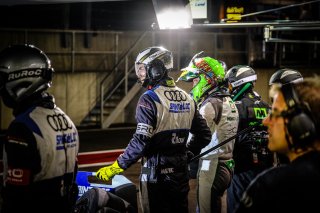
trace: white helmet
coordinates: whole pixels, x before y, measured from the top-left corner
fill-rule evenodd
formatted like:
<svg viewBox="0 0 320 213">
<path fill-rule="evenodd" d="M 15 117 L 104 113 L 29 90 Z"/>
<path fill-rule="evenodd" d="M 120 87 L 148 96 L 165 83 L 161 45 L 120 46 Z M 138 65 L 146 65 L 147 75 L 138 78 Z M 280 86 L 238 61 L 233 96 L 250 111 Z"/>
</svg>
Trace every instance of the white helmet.
<svg viewBox="0 0 320 213">
<path fill-rule="evenodd" d="M 166 49 L 162 47 L 149 47 L 140 52 L 137 57 L 135 63 L 135 68 L 136 74 L 139 80 L 142 84 L 144 86 L 153 85 L 160 81 L 163 77 L 167 76 L 167 72 L 171 70 L 173 67 L 173 57 L 171 52 Z"/>
</svg>

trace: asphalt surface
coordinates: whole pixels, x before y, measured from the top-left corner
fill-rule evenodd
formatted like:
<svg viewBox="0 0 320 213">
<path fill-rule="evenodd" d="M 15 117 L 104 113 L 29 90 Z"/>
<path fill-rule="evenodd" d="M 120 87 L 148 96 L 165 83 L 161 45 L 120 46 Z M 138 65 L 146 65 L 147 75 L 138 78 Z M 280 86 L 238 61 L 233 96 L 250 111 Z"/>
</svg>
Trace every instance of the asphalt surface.
<svg viewBox="0 0 320 213">
<path fill-rule="evenodd" d="M 80 143 L 79 152 L 85 152 L 96 151 L 116 149 L 124 149 L 127 145 L 132 137 L 132 136 L 135 131 L 135 127 L 125 127 L 121 128 L 112 128 L 104 130 L 97 129 L 83 130 L 79 130 L 79 137 Z"/>
</svg>

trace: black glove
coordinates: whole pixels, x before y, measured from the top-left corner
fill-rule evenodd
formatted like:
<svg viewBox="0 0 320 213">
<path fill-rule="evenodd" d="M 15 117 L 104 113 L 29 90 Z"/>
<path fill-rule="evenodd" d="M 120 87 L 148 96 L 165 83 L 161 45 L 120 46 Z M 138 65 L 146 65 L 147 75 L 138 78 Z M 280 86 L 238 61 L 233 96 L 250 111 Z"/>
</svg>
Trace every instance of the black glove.
<svg viewBox="0 0 320 213">
<path fill-rule="evenodd" d="M 197 174 L 198 170 L 199 159 L 195 160 L 189 163 L 189 178 L 191 179 L 195 179 L 197 178 Z"/>
<path fill-rule="evenodd" d="M 194 179 L 196 179 L 197 175 L 198 168 L 198 164 L 199 160 L 198 159 L 193 161 L 190 160 L 194 157 L 194 155 L 191 151 L 187 151 L 187 158 L 189 165 L 189 178 Z"/>
<path fill-rule="evenodd" d="M 189 150 L 185 153 L 187 154 L 187 158 L 188 164 L 194 156 L 194 154 L 190 151 Z"/>
</svg>

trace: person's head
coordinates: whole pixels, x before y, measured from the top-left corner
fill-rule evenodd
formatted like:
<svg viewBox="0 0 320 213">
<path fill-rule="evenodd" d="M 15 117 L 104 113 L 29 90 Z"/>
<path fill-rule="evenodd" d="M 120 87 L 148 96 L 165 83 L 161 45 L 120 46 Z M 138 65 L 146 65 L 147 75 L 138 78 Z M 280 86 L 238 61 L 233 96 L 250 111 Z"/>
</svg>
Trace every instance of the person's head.
<svg viewBox="0 0 320 213">
<path fill-rule="evenodd" d="M 278 83 L 282 85 L 285 85 L 289 83 L 297 83 L 303 81 L 303 77 L 299 71 L 292 69 L 286 68 L 282 68 L 284 69 L 277 70 L 270 78 L 269 82 L 269 86 Z"/>
<path fill-rule="evenodd" d="M 296 70 L 285 68 L 278 70 L 270 77 L 269 84 L 270 87 L 271 85 L 271 88 L 269 91 L 269 96 L 271 100 L 271 104 L 273 101 L 273 96 L 272 92 L 274 91 L 272 88 L 273 86 L 277 84 L 284 85 L 289 84 L 298 83 L 303 81 L 303 78 L 300 72 Z"/>
<path fill-rule="evenodd" d="M 4 103 L 7 107 L 14 108 L 21 102 L 33 95 L 37 93 L 40 93 L 50 87 L 52 83 L 52 76 L 54 71 L 51 65 L 50 59 L 46 55 L 43 51 L 32 45 L 26 44 L 21 45 L 11 45 L 4 49 L 0 53 L 0 93 L 2 97 Z"/>
<path fill-rule="evenodd" d="M 153 86 L 160 82 L 164 78 L 168 77 L 168 73 L 173 67 L 173 57 L 171 52 L 166 49 L 162 47 L 148 47 L 140 52 L 137 57 L 135 63 L 135 69 L 138 80 L 142 85 L 144 87 Z"/>
<path fill-rule="evenodd" d="M 194 58 L 190 63 L 188 67 L 181 69 L 182 73 L 178 79 L 186 82 L 193 82 L 193 87 L 190 93 L 196 102 L 200 101 L 202 97 L 203 97 L 210 91 L 214 89 L 218 89 L 218 87 L 223 81 L 225 73 L 221 63 L 217 60 L 210 57 L 203 57 L 199 58 Z"/>
<path fill-rule="evenodd" d="M 244 65 L 236 65 L 229 69 L 226 74 L 225 79 L 228 83 L 229 90 L 232 95 L 234 100 L 235 100 L 249 89 L 254 87 L 254 83 L 256 82 L 257 78 L 257 76 L 255 72 L 250 66 Z"/>
<path fill-rule="evenodd" d="M 318 146 L 316 141 L 319 141 L 319 133 L 320 115 L 320 96 L 319 92 L 320 88 L 320 77 L 316 76 L 315 78 L 306 78 L 305 81 L 295 84 L 282 85 L 278 84 L 273 87 L 274 100 L 271 112 L 267 118 L 263 122 L 263 124 L 268 127 L 269 139 L 268 148 L 273 151 L 287 155 L 289 158 L 295 155 L 304 151 L 314 149 Z"/>
</svg>

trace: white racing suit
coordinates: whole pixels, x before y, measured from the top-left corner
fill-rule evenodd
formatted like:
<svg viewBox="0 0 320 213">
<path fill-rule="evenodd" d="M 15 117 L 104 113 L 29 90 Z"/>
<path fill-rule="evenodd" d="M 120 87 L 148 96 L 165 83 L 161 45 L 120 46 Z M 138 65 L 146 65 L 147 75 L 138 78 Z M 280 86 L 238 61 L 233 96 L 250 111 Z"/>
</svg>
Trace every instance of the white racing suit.
<svg viewBox="0 0 320 213">
<path fill-rule="evenodd" d="M 169 79 L 157 86 L 145 92 L 140 98 L 137 107 L 136 113 L 137 129 L 130 142 L 122 155 L 117 160 L 121 168 L 126 169 L 141 158 L 141 162 L 142 166 L 140 178 L 140 192 L 142 208 L 144 212 L 188 212 L 188 199 L 189 185 L 187 153 L 186 144 L 189 132 L 193 133 L 196 137 L 193 143 L 201 144 L 202 148 L 210 142 L 211 133 L 205 121 L 199 113 L 196 107 L 194 100 L 184 91 L 174 85 L 174 81 Z"/>
<path fill-rule="evenodd" d="M 79 139 L 77 130 L 75 126 L 68 116 L 59 108 L 54 104 L 52 96 L 46 95 L 41 95 L 34 100 L 20 104 L 18 108 L 14 110 L 15 118 L 8 128 L 4 145 L 4 168 L 2 196 L 3 200 L 2 212 L 69 212 L 72 205 L 77 195 L 77 188 L 74 184 L 76 162 L 79 146 Z"/>
<path fill-rule="evenodd" d="M 197 212 L 205 213 L 216 212 L 221 212 L 221 207 L 222 197 L 225 191 L 228 187 L 231 181 L 233 170 L 233 164 L 232 153 L 235 139 L 200 158 L 197 177 L 198 181 L 198 196 L 197 194 L 198 203 Z M 215 146 L 236 134 L 238 125 L 238 118 L 239 120 L 237 109 L 234 103 L 228 95 L 217 95 L 211 94 L 201 105 L 199 110 L 201 115 L 205 118 L 212 133 L 212 138 L 210 143 L 206 147 L 201 150 L 201 153 Z"/>
</svg>

